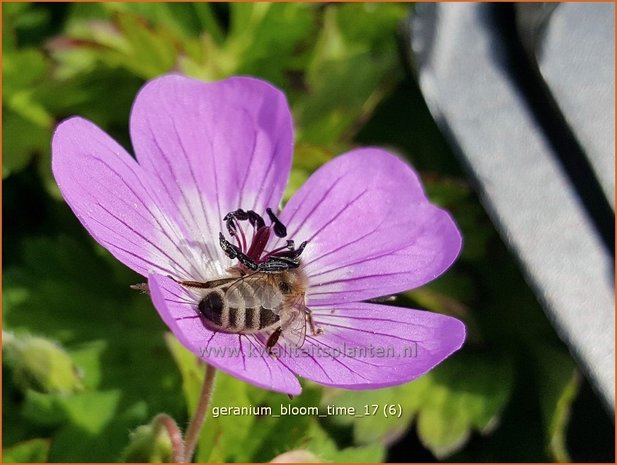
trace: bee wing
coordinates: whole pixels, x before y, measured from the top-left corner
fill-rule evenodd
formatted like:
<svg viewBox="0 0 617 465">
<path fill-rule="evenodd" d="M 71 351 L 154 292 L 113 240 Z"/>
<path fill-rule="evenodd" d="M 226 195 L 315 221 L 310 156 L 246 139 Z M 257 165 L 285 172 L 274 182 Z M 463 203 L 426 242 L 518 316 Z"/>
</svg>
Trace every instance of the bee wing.
<svg viewBox="0 0 617 465">
<path fill-rule="evenodd" d="M 221 286 L 221 289 L 224 290 L 228 304 L 232 307 L 238 308 L 242 306 L 249 307 L 254 307 L 259 303 L 259 299 L 256 294 L 255 290 L 263 287 L 265 278 L 262 274 L 253 273 L 241 277 L 235 278 L 233 281 L 226 285 Z"/>
<path fill-rule="evenodd" d="M 284 297 L 281 292 L 267 276 L 262 275 L 264 279 L 259 281 L 253 288 L 255 293 L 256 303 L 262 307 L 270 310 L 279 316 L 282 309 Z"/>
<path fill-rule="evenodd" d="M 303 298 L 299 297 L 290 308 L 286 310 L 281 327 L 282 331 L 281 338 L 282 339 L 293 347 L 299 348 L 303 346 L 306 334 L 306 308 L 303 301 Z"/>
</svg>

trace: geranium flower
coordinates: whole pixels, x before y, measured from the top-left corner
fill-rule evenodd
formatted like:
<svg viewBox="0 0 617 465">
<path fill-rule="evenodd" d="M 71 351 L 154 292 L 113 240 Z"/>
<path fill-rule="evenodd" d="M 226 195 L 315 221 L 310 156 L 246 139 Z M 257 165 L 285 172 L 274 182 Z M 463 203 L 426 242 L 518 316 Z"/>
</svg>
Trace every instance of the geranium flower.
<svg viewBox="0 0 617 465">
<path fill-rule="evenodd" d="M 339 156 L 317 170 L 286 204 L 273 228 L 265 209 L 276 215 L 290 171 L 293 146 L 292 118 L 284 95 L 270 84 L 253 78 L 237 77 L 210 84 L 176 75 L 169 75 L 148 82 L 138 94 L 131 113 L 130 132 L 135 158 L 95 125 L 77 116 L 60 123 L 53 138 L 53 173 L 66 202 L 93 237 L 125 265 L 147 278 L 152 301 L 164 322 L 186 348 L 210 364 L 238 378 L 264 388 L 295 395 L 302 391 L 297 375 L 325 385 L 354 389 L 378 388 L 408 382 L 433 368 L 462 345 L 466 333 L 462 322 L 441 314 L 366 302 L 377 297 L 391 295 L 423 285 L 440 275 L 453 263 L 461 248 L 461 237 L 449 214 L 428 202 L 416 173 L 398 157 L 376 148 L 357 149 Z M 299 350 L 267 353 L 264 334 L 238 334 L 212 329 L 198 308 L 204 290 L 186 286 L 179 281 L 207 282 L 229 276 L 229 267 L 243 268 L 237 258 L 230 258 L 220 245 L 226 242 L 255 261 L 267 262 L 274 255 L 300 264 L 297 270 L 306 280 L 305 302 L 320 333 L 308 329 Z M 224 216 L 240 209 L 266 218 L 263 225 L 247 220 L 244 213 L 229 226 Z M 302 241 L 308 244 L 296 259 L 286 250 L 298 250 Z M 287 234 L 284 238 L 270 232 L 280 233 L 284 224 Z M 285 348 L 285 335 L 274 347 Z M 289 249 L 286 240 L 296 241 Z"/>
</svg>

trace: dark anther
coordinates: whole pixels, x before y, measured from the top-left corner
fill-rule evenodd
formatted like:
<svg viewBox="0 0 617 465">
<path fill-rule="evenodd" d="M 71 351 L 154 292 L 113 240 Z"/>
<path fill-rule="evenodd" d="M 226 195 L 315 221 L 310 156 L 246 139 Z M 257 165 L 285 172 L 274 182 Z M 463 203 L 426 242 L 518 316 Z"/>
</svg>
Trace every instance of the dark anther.
<svg viewBox="0 0 617 465">
<path fill-rule="evenodd" d="M 299 257 L 305 248 L 307 244 L 307 241 L 303 241 L 300 245 L 298 249 L 296 249 L 290 258 L 295 258 Z"/>
<path fill-rule="evenodd" d="M 265 226 L 265 223 L 263 219 L 260 215 L 255 212 L 251 210 L 250 209 L 247 213 L 247 218 L 250 224 L 257 230 Z"/>
<path fill-rule="evenodd" d="M 226 221 L 226 226 L 229 233 L 232 237 L 235 237 L 236 235 L 237 229 L 236 225 L 233 221 L 232 219 Z"/>
<path fill-rule="evenodd" d="M 245 254 L 236 246 L 232 244 L 224 238 L 223 234 L 219 232 L 219 239 L 220 245 L 225 254 L 231 259 L 236 259 L 242 264 L 248 268 L 254 271 L 258 269 L 259 265 L 253 260 Z"/>
<path fill-rule="evenodd" d="M 277 257 L 269 257 L 267 261 L 259 264 L 259 271 L 274 273 L 280 272 L 299 267 L 299 261 L 285 257 L 275 256 Z"/>
<path fill-rule="evenodd" d="M 244 221 L 248 219 L 248 213 L 241 209 L 240 209 L 235 210 L 235 211 L 227 213 L 223 220 L 226 221 L 232 220 L 234 218 L 240 221 Z"/>
<path fill-rule="evenodd" d="M 225 239 L 222 233 L 219 233 L 219 242 L 222 249 L 227 256 L 232 259 L 238 257 L 239 252 L 238 248 Z"/>
<path fill-rule="evenodd" d="M 288 243 L 288 251 L 284 251 L 276 253 L 275 256 L 278 257 L 283 257 L 285 258 L 294 260 L 298 258 L 302 253 L 307 244 L 307 241 L 302 242 L 299 247 L 298 249 L 293 249 L 293 243 L 291 248 L 289 245 L 289 240 Z"/>
<path fill-rule="evenodd" d="M 243 221 L 247 219 L 249 215 L 245 211 L 241 209 L 237 209 L 237 210 L 227 213 L 223 219 L 225 221 L 227 229 L 229 233 L 232 237 L 236 237 L 237 230 L 238 226 L 238 221 Z"/>
<path fill-rule="evenodd" d="M 248 268 L 254 271 L 255 271 L 259 269 L 259 265 L 254 261 L 244 254 L 240 252 L 239 252 L 237 256 L 238 261 Z"/>
<path fill-rule="evenodd" d="M 300 267 L 299 257 L 307 244 L 306 240 L 296 250 L 294 240 L 287 240 L 285 245 L 263 255 L 272 230 L 280 238 L 286 237 L 287 229 L 269 207 L 266 210 L 272 225 L 266 228 L 263 217 L 251 210 L 245 211 L 240 209 L 227 213 L 224 218 L 229 235 L 238 241 L 237 246 L 226 239 L 223 233 L 219 233 L 219 243 L 226 256 L 232 259 L 237 259 L 242 266 L 249 270 L 267 273 L 279 273 Z M 246 243 L 241 221 L 248 221 L 255 230 L 252 238 L 249 244 Z M 241 234 L 241 242 L 237 237 Z"/>
<path fill-rule="evenodd" d="M 267 208 L 266 211 L 273 225 L 273 229 L 275 233 L 275 235 L 281 238 L 285 237 L 287 235 L 287 231 L 286 228 L 280 221 L 270 208 Z"/>
</svg>

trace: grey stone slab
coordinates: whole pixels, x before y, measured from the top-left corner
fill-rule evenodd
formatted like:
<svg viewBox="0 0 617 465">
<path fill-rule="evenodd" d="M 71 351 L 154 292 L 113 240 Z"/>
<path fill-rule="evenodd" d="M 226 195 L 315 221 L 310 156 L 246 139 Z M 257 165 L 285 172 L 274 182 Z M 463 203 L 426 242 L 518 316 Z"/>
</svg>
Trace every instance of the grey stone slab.
<svg viewBox="0 0 617 465">
<path fill-rule="evenodd" d="M 504 53 L 490 15 L 491 5 L 468 3 L 419 4 L 411 24 L 412 44 L 420 85 L 432 113 L 475 179 L 481 200 L 506 243 L 519 259 L 524 273 L 562 339 L 566 342 L 592 382 L 610 406 L 614 406 L 614 263 L 570 181 L 563 171 L 549 141 L 538 126 L 529 107 L 521 98 L 504 66 Z"/>
<path fill-rule="evenodd" d="M 540 40 L 536 45 L 536 59 L 543 76 L 574 133 L 584 147 L 607 198 L 614 210 L 615 186 L 615 42 L 614 3 L 561 3 L 551 14 Z"/>
</svg>

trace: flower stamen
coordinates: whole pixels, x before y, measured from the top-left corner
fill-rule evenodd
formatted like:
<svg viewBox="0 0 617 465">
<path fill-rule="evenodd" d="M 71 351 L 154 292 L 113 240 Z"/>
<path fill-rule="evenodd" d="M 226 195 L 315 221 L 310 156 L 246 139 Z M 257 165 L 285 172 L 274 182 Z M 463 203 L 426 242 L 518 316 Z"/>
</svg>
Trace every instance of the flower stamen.
<svg viewBox="0 0 617 465">
<path fill-rule="evenodd" d="M 253 210 L 245 211 L 240 209 L 227 213 L 223 219 L 230 236 L 235 239 L 236 245 L 228 241 L 221 232 L 218 237 L 222 249 L 229 258 L 236 259 L 240 262 L 239 268 L 243 271 L 258 271 L 272 273 L 276 273 L 299 267 L 300 263 L 299 257 L 308 243 L 303 241 L 297 250 L 293 240 L 288 240 L 285 246 L 279 247 L 271 251 L 265 250 L 272 231 L 277 237 L 284 238 L 287 234 L 287 229 L 269 207 L 266 211 L 271 221 L 270 225 L 266 226 L 263 218 Z M 253 233 L 250 245 L 246 242 L 246 237 L 241 222 L 247 220 L 253 229 Z"/>
</svg>

